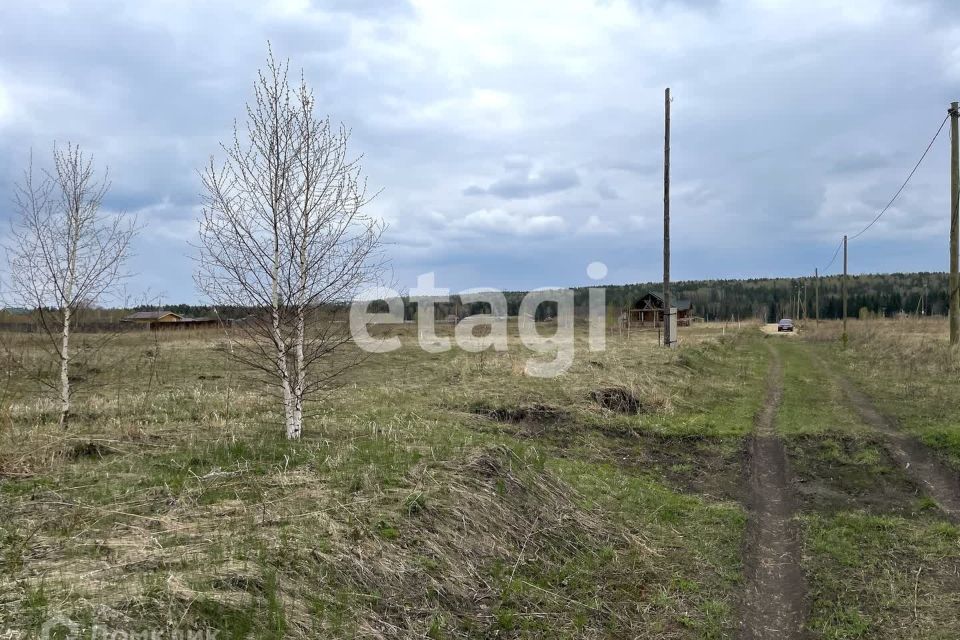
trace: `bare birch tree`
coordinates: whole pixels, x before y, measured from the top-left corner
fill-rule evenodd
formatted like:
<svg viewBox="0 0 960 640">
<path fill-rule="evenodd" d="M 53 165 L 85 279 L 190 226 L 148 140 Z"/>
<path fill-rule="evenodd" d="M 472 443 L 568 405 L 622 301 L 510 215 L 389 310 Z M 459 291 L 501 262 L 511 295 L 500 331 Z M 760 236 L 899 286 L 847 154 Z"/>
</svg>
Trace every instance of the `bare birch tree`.
<svg viewBox="0 0 960 640">
<path fill-rule="evenodd" d="M 245 136 L 235 124 L 233 142 L 221 145 L 227 159 L 219 166 L 212 160 L 203 172 L 204 206 L 201 222 L 197 285 L 215 306 L 246 306 L 255 310 L 251 316 L 231 327 L 232 356 L 278 387 L 283 404 L 287 438 L 298 439 L 302 432 L 305 400 L 314 393 L 330 386 L 344 370 L 359 361 L 353 354 L 333 353 L 350 340 L 349 327 L 340 314 L 360 291 L 378 281 L 385 268 L 380 250 L 383 224 L 363 212 L 368 199 L 358 159 L 348 158 L 349 131 L 315 115 L 315 97 L 303 80 L 294 88 L 288 82 L 288 64 L 279 65 L 270 53 L 266 67 L 258 73 L 252 104 L 248 104 Z"/>
<path fill-rule="evenodd" d="M 95 174 L 92 159 L 85 156 L 78 146 L 68 144 L 66 148 L 54 147 L 52 170 L 35 175 L 32 158 L 22 180 L 15 188 L 14 202 L 18 216 L 13 225 L 10 243 L 7 247 L 9 294 L 19 305 L 36 309 L 40 324 L 59 360 L 59 382 L 60 426 L 67 427 L 71 409 L 71 364 L 73 360 L 71 333 L 75 318 L 80 309 L 95 303 L 108 294 L 128 275 L 125 270 L 130 244 L 137 228 L 135 220 L 101 214 L 101 204 L 110 186 L 106 171 L 101 178 Z"/>
</svg>

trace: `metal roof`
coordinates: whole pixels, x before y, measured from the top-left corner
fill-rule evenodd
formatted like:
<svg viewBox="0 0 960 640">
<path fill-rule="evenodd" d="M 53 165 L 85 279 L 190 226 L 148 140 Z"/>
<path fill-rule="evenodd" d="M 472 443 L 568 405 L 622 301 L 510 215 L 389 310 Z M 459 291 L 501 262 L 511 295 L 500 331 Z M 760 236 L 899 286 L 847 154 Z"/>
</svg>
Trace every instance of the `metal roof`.
<svg viewBox="0 0 960 640">
<path fill-rule="evenodd" d="M 689 299 L 673 299 L 671 302 L 673 307 L 677 308 L 677 310 L 687 310 L 692 308 L 692 301 Z M 648 296 L 652 297 L 659 301 L 662 308 L 663 300 L 662 295 L 654 292 L 649 292 L 644 296 L 640 300 Z"/>
<path fill-rule="evenodd" d="M 142 311 L 133 313 L 125 317 L 124 320 L 156 320 L 169 315 L 175 316 L 180 320 L 182 316 L 174 312 L 165 310 L 160 310 L 158 311 Z"/>
</svg>

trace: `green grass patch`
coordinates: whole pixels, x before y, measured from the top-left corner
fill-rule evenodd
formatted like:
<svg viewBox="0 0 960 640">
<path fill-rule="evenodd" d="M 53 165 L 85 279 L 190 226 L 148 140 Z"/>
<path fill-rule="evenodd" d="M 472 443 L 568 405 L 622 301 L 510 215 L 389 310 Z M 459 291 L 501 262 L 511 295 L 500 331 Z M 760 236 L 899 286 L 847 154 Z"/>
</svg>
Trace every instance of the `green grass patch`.
<svg viewBox="0 0 960 640">
<path fill-rule="evenodd" d="M 946 640 L 960 636 L 960 619 L 955 614 L 960 604 L 960 579 L 955 570 L 960 562 L 960 532 L 956 527 L 940 522 L 926 522 L 913 519 L 857 513 L 842 513 L 829 516 L 809 514 L 803 518 L 805 537 L 805 556 L 809 579 L 812 608 L 809 627 L 820 637 L 832 640 L 865 639 L 908 639 L 917 638 Z"/>
</svg>

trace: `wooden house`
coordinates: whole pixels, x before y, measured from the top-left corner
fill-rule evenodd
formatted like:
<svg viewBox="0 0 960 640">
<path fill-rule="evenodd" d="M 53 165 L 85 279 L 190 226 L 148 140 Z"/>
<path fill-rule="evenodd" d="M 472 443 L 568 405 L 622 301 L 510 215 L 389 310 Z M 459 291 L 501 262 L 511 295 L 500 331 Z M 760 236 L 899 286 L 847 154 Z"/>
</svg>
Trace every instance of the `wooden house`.
<svg viewBox="0 0 960 640">
<path fill-rule="evenodd" d="M 217 318 L 191 318 L 166 310 L 136 312 L 123 318 L 121 322 L 132 323 L 149 324 L 150 330 L 178 330 L 207 328 L 216 326 L 220 323 Z"/>
<path fill-rule="evenodd" d="M 663 322 L 664 305 L 662 295 L 654 292 L 649 292 L 635 302 L 628 311 L 627 319 L 631 326 L 650 327 L 661 327 Z M 677 309 L 677 326 L 689 326 L 693 315 L 693 309 L 692 302 L 688 299 L 673 299 L 670 304 Z"/>
<path fill-rule="evenodd" d="M 122 322 L 158 323 L 179 322 L 185 317 L 170 311 L 162 310 L 157 311 L 142 311 L 133 313 L 123 318 Z"/>
</svg>

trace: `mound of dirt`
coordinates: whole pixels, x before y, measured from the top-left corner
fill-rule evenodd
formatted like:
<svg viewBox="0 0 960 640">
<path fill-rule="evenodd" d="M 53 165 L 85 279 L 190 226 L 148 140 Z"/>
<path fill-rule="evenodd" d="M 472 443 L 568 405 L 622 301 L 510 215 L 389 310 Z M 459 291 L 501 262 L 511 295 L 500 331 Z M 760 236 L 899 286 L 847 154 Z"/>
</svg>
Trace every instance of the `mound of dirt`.
<svg viewBox="0 0 960 640">
<path fill-rule="evenodd" d="M 591 392 L 591 399 L 601 407 L 608 410 L 623 414 L 634 415 L 643 412 L 647 412 L 651 409 L 644 406 L 636 395 L 631 391 L 624 387 L 617 386 L 598 389 Z"/>
<path fill-rule="evenodd" d="M 509 423 L 521 423 L 525 422 L 540 423 L 546 423 L 559 421 L 567 416 L 566 412 L 557 407 L 542 403 L 533 403 L 512 407 L 501 406 L 493 408 L 482 406 L 473 407 L 473 412 L 498 422 Z"/>
<path fill-rule="evenodd" d="M 66 458 L 74 460 L 88 458 L 102 458 L 117 453 L 114 449 L 104 444 L 92 441 L 80 442 L 75 444 L 66 451 Z"/>
</svg>

